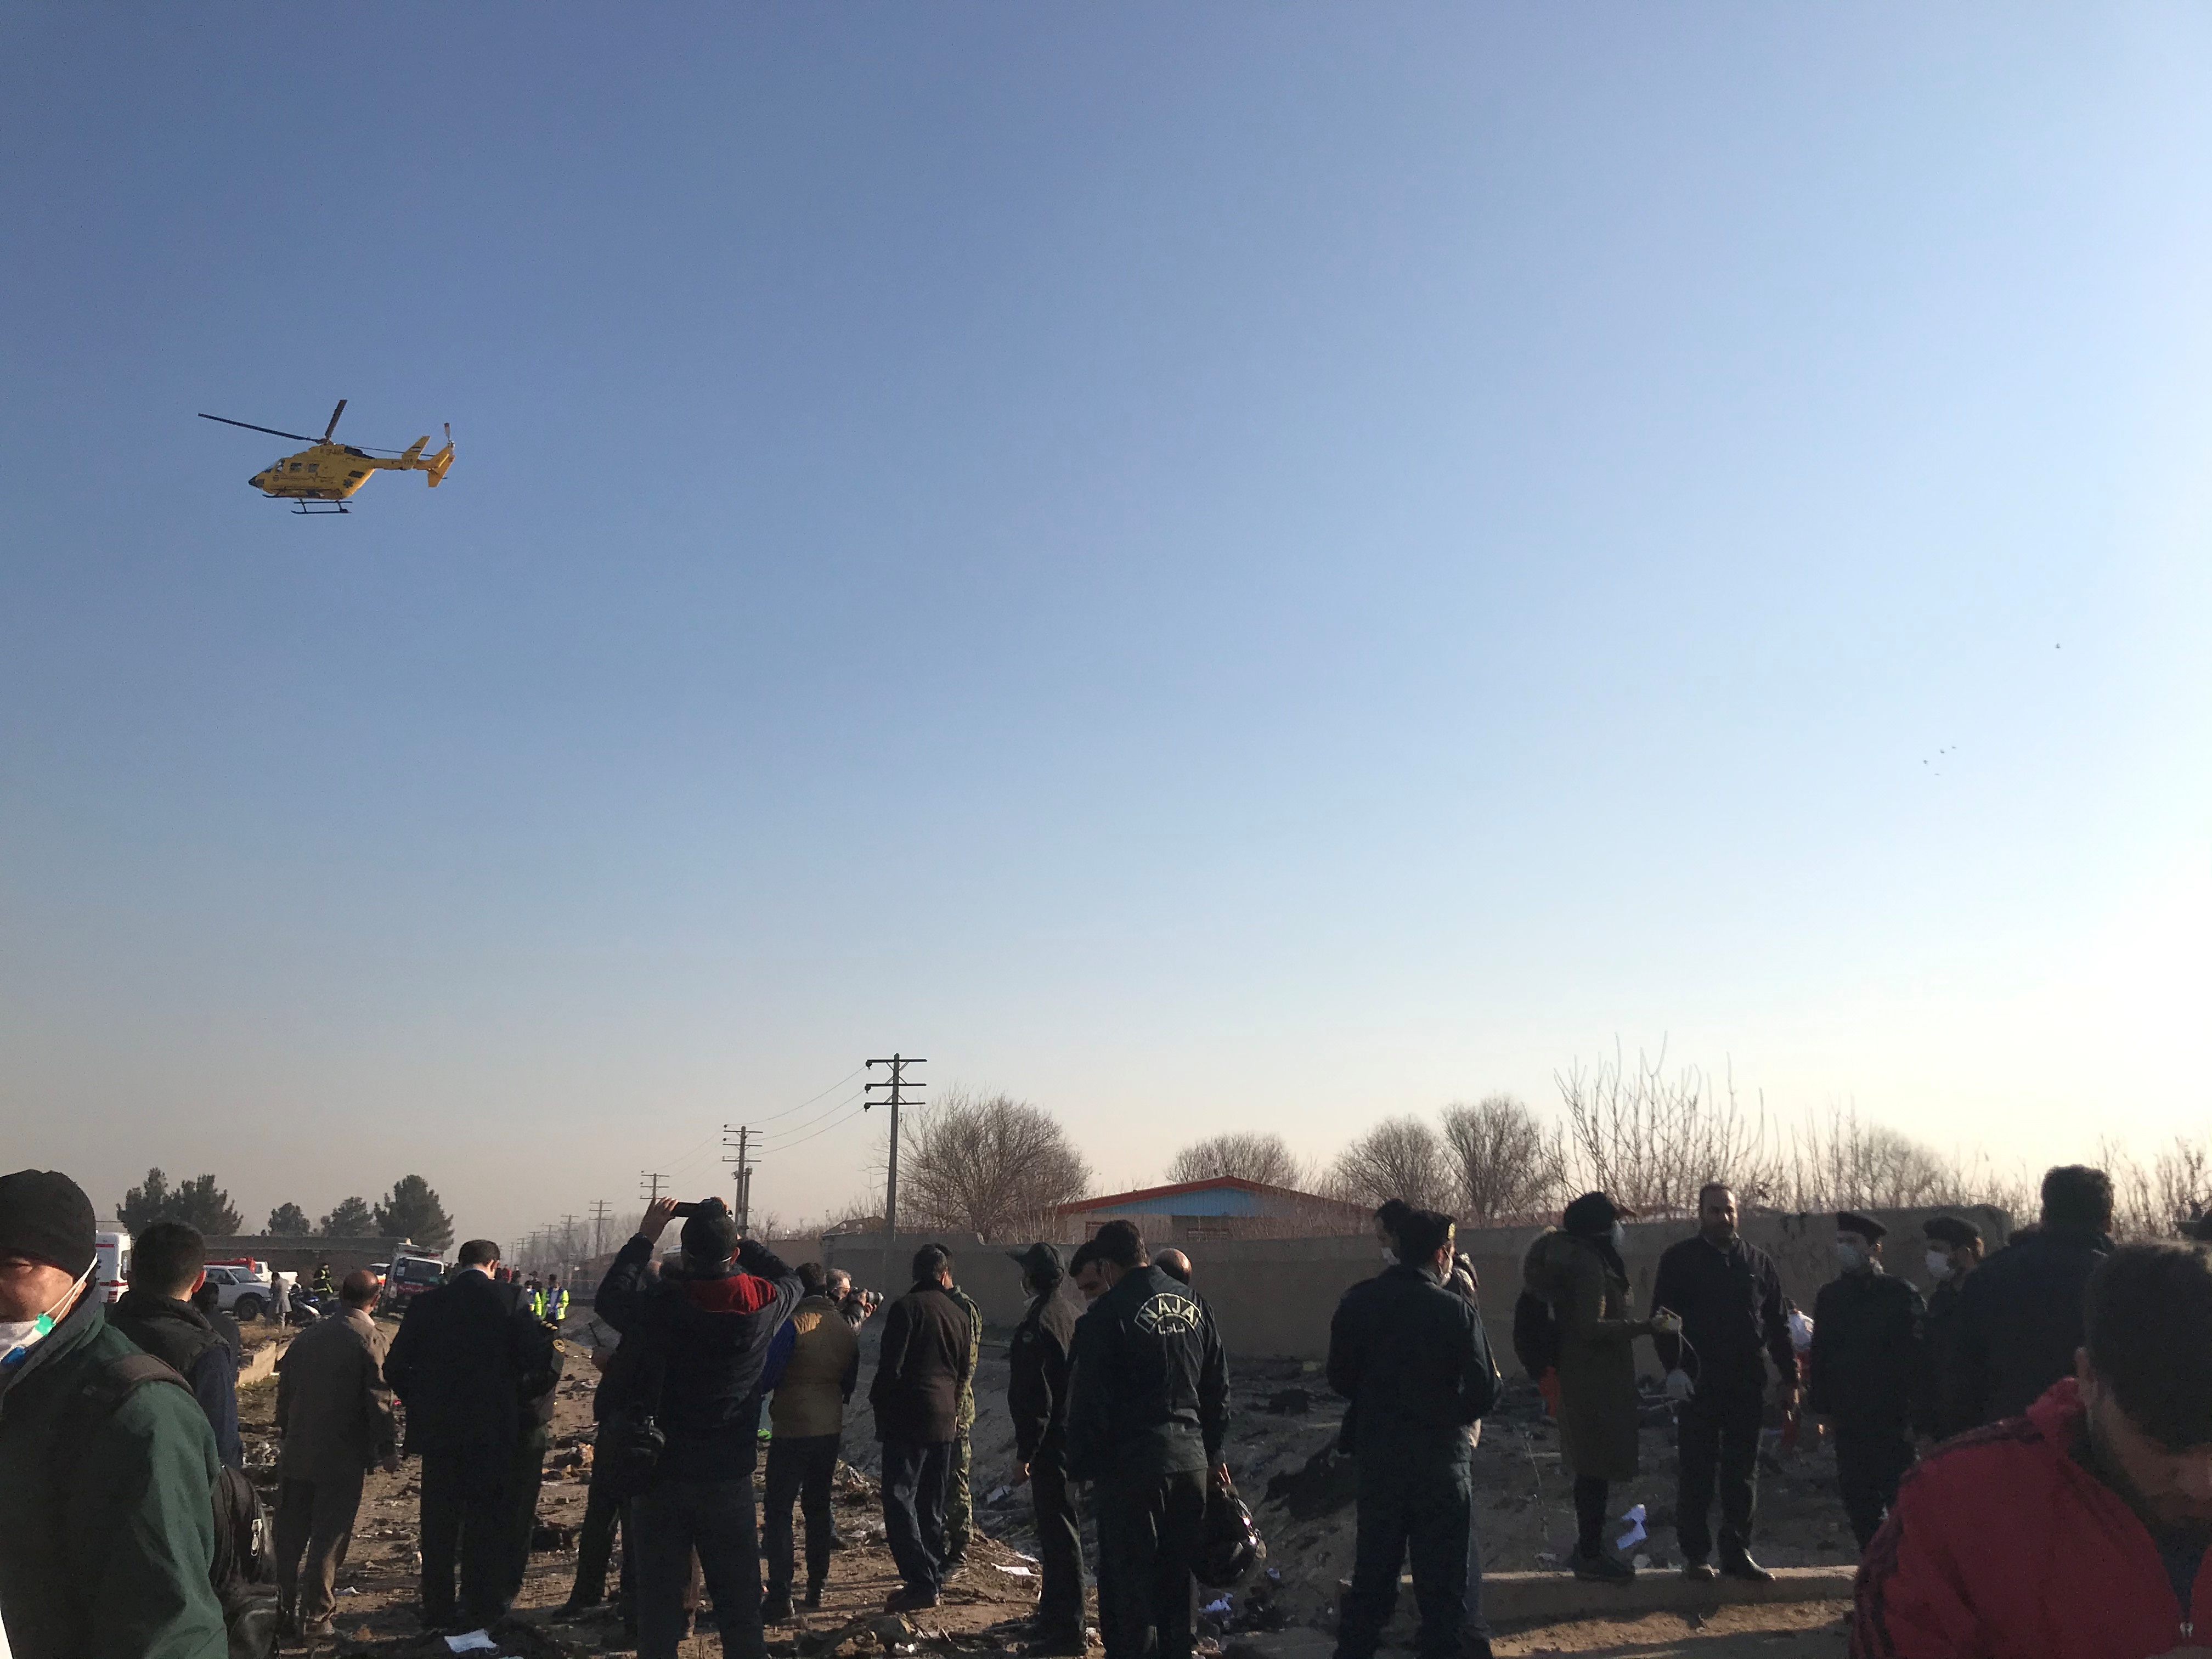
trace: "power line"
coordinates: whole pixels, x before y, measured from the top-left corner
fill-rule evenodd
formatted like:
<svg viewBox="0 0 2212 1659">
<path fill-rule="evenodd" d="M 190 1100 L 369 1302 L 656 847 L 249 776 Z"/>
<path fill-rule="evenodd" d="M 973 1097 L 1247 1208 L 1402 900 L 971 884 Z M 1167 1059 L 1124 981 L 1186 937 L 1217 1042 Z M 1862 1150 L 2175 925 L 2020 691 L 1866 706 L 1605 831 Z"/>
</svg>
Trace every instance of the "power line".
<svg viewBox="0 0 2212 1659">
<path fill-rule="evenodd" d="M 842 1087 L 861 1073 L 864 1067 L 855 1070 L 812 1097 L 781 1111 L 762 1117 L 758 1121 L 769 1122 L 798 1111 Z"/>
<path fill-rule="evenodd" d="M 861 1106 L 808 1133 L 774 1149 L 779 1153 L 787 1152 L 811 1139 L 838 1127 L 843 1127 L 860 1116 L 867 1108 Z"/>
<path fill-rule="evenodd" d="M 648 1205 L 658 1202 L 662 1183 L 668 1179 L 667 1174 L 659 1172 L 641 1171 L 641 1186 L 649 1183 L 649 1190 L 645 1194 Z"/>
<path fill-rule="evenodd" d="M 770 1139 L 796 1137 L 800 1139 L 810 1138 L 805 1132 L 822 1122 L 823 1119 L 854 1105 L 862 1099 L 861 1092 L 856 1091 L 825 1108 L 823 1111 L 781 1130 L 769 1132 L 755 1131 L 755 1141 L 763 1143 Z M 796 1144 L 796 1140 L 787 1140 L 786 1144 Z"/>
</svg>

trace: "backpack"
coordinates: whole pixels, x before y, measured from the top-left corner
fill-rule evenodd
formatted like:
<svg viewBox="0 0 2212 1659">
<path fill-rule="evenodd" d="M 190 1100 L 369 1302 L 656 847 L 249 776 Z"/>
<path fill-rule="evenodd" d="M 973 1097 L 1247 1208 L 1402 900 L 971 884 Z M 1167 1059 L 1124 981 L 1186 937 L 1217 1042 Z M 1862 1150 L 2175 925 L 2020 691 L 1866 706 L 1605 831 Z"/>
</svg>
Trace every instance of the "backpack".
<svg viewBox="0 0 2212 1659">
<path fill-rule="evenodd" d="M 215 1524 L 215 1551 L 209 1577 L 224 1617 L 230 1659 L 274 1659 L 278 1610 L 273 1576 L 274 1557 L 271 1523 L 251 1481 L 239 1470 L 221 1467 L 210 1492 Z M 167 1363 L 148 1353 L 133 1353 L 108 1361 L 80 1395 L 87 1410 L 100 1419 L 112 1415 L 138 1387 L 150 1383 L 172 1383 L 191 1394 L 190 1382 Z M 64 1444 L 81 1449 L 87 1442 L 82 1434 L 70 1434 Z M 64 1470 L 64 1485 L 74 1471 Z"/>
<path fill-rule="evenodd" d="M 1546 1373 L 1556 1369 L 1561 1348 L 1556 1316 L 1550 1303 L 1526 1288 L 1521 1291 L 1515 1304 L 1511 1343 L 1516 1358 L 1531 1380 L 1540 1382 Z"/>
<path fill-rule="evenodd" d="M 665 1449 L 665 1435 L 657 1419 L 666 1376 L 666 1358 L 655 1334 L 641 1330 L 621 1341 L 599 1385 L 602 1407 L 593 1438 L 592 1486 L 621 1504 L 643 1492 L 653 1482 Z"/>
</svg>

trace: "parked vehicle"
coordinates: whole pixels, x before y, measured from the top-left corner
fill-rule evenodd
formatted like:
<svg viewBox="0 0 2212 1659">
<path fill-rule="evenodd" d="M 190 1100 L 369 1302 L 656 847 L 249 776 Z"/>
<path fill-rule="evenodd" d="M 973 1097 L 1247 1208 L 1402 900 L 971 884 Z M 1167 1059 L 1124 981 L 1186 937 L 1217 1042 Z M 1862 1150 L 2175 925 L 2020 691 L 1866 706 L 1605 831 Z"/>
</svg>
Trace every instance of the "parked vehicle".
<svg viewBox="0 0 2212 1659">
<path fill-rule="evenodd" d="M 247 1267 L 229 1264 L 210 1264 L 205 1269 L 208 1282 L 217 1286 L 217 1306 L 241 1322 L 260 1319 L 270 1310 L 274 1299 L 272 1283 L 268 1279 L 255 1277 Z"/>
<path fill-rule="evenodd" d="M 447 1265 L 435 1255 L 402 1253 L 396 1255 L 386 1277 L 385 1286 L 379 1304 L 380 1310 L 403 1314 L 407 1304 L 423 1291 L 443 1282 Z"/>
<path fill-rule="evenodd" d="M 131 1235 L 119 1226 L 96 1231 L 96 1281 L 104 1301 L 112 1304 L 118 1301 L 126 1288 L 131 1263 Z"/>
</svg>

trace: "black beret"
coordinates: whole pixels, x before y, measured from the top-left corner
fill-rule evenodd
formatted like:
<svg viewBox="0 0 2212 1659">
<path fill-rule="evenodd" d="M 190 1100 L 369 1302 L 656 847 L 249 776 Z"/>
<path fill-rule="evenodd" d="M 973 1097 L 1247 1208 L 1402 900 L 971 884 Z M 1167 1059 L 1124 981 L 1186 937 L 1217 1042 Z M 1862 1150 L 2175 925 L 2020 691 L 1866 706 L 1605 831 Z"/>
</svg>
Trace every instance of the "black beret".
<svg viewBox="0 0 2212 1659">
<path fill-rule="evenodd" d="M 1837 1218 L 1838 1231 L 1857 1234 L 1870 1242 L 1878 1242 L 1886 1236 L 1887 1230 L 1883 1224 L 1866 1215 L 1851 1212 L 1838 1212 Z"/>
<path fill-rule="evenodd" d="M 1929 1240 L 1951 1247 L 1963 1246 L 1980 1242 L 1982 1234 L 1973 1224 L 1958 1217 L 1944 1215 L 1931 1218 L 1923 1224 L 1923 1232 Z"/>
</svg>

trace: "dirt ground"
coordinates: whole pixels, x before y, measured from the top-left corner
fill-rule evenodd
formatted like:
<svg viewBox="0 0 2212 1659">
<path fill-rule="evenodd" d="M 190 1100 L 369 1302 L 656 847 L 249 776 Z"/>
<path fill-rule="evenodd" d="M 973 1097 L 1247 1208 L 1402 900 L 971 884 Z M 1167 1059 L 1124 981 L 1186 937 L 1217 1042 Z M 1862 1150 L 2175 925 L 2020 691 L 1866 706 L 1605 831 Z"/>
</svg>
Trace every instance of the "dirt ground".
<svg viewBox="0 0 2212 1659">
<path fill-rule="evenodd" d="M 835 1556 L 822 1609 L 769 1629 L 771 1653 L 799 1659 L 885 1651 L 1019 1651 L 1006 1626 L 1026 1613 L 1036 1589 L 1027 1492 L 1012 1485 L 1012 1436 L 1003 1403 L 1006 1370 L 1003 1341 L 987 1345 L 979 1381 L 971 1480 L 981 1535 L 941 1606 L 900 1626 L 872 1627 L 897 1577 L 888 1555 L 873 1482 L 879 1455 L 866 1400 L 873 1332 L 864 1334 L 862 1376 L 845 1434 L 853 1478 L 841 1478 L 836 1527 L 848 1546 Z M 1238 1659 L 1322 1653 L 1321 1637 L 1333 1632 L 1337 1582 L 1350 1568 L 1355 1528 L 1348 1462 L 1329 1455 L 1342 1416 L 1310 1362 L 1277 1360 L 1233 1364 L 1234 1401 L 1227 1461 L 1268 1542 L 1267 1567 L 1227 1596 L 1209 1595 L 1200 1634 Z M 580 1348 L 570 1347 L 539 1508 L 540 1539 L 501 1651 L 540 1659 L 629 1651 L 615 1617 L 551 1624 L 574 1574 L 573 1533 L 585 1510 L 592 1371 Z M 1571 1513 L 1556 1439 L 1533 1389 L 1521 1386 L 1486 1425 L 1474 1464 L 1486 1565 L 1492 1571 L 1552 1570 L 1571 1547 Z M 1785 1653 L 1820 1659 L 1844 1653 L 1840 1604 L 1723 1608 L 1695 1627 L 1680 1614 L 1583 1621 L 1499 1634 L 1498 1653 L 1723 1656 Z M 410 1460 L 396 1475 L 370 1474 L 349 1560 L 339 1577 L 338 1651 L 418 1650 L 416 1526 L 420 1465 Z M 1763 1460 L 1758 1555 L 1775 1566 L 1849 1562 L 1855 1555 L 1833 1486 L 1833 1457 L 1818 1443 Z M 1649 1537 L 1626 1552 L 1651 1571 L 1674 1566 L 1672 1432 L 1656 1408 L 1644 1433 L 1644 1475 L 1614 1492 L 1616 1516 L 1644 1504 Z M 273 1382 L 241 1389 L 241 1416 L 250 1470 L 274 1504 Z M 705 1613 L 684 1659 L 708 1659 L 719 1650 Z"/>
</svg>

